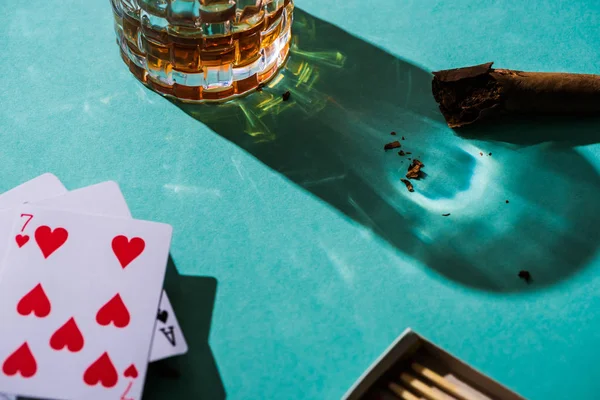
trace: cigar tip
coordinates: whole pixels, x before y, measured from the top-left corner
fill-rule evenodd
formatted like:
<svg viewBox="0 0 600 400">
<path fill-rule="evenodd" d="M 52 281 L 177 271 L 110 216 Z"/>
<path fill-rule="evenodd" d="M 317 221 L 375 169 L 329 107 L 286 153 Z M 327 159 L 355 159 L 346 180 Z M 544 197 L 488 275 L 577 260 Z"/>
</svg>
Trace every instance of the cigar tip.
<svg viewBox="0 0 600 400">
<path fill-rule="evenodd" d="M 449 127 L 453 129 L 457 129 L 469 125 L 486 116 L 500 113 L 502 104 L 502 91 L 500 86 L 493 76 L 495 70 L 491 68 L 494 62 L 468 67 L 436 72 L 432 82 L 432 92 Z"/>
<path fill-rule="evenodd" d="M 439 80 L 443 82 L 452 82 L 457 81 L 463 79 L 473 78 L 479 76 L 489 73 L 492 68 L 493 62 L 488 62 L 488 63 L 472 66 L 453 69 L 438 71 L 433 72 L 434 77 Z"/>
</svg>

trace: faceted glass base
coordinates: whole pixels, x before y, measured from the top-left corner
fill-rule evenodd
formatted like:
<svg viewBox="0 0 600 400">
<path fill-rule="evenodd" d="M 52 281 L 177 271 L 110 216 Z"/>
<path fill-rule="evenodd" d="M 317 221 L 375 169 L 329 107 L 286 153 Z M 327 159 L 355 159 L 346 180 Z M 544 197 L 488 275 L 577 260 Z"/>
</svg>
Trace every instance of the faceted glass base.
<svg viewBox="0 0 600 400">
<path fill-rule="evenodd" d="M 289 51 L 294 6 L 292 0 L 111 0 L 115 21 L 115 29 L 122 58 L 132 72 L 140 81 L 161 94 L 192 102 L 223 101 L 250 92 L 273 77 L 286 60 Z"/>
</svg>

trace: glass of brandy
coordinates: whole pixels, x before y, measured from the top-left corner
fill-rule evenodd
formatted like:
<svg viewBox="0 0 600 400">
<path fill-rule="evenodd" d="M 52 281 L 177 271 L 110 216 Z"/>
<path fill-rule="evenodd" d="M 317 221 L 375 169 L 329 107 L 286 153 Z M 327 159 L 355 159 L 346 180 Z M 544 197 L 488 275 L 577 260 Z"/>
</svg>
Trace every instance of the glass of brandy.
<svg viewBox="0 0 600 400">
<path fill-rule="evenodd" d="M 284 63 L 289 52 L 293 11 L 293 0 L 111 0 L 115 21 L 115 29 L 122 58 L 133 74 L 143 83 L 163 95 L 191 102 L 223 101 L 252 91 L 272 78 Z"/>
</svg>

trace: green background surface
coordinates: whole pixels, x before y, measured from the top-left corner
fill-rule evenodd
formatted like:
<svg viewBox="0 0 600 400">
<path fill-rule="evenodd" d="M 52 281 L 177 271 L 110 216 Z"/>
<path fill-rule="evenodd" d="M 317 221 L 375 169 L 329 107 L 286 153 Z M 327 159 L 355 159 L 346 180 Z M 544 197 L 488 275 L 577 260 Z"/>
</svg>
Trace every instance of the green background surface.
<svg viewBox="0 0 600 400">
<path fill-rule="evenodd" d="M 168 222 L 175 228 L 167 287 L 192 349 L 187 356 L 151 367 L 145 398 L 263 399 L 338 399 L 370 364 L 407 326 L 530 399 L 594 399 L 599 392 L 600 260 L 598 256 L 600 181 L 600 124 L 594 121 L 535 119 L 470 130 L 460 136 L 446 127 L 430 95 L 430 71 L 492 61 L 503 68 L 600 73 L 600 2 L 577 0 L 530 1 L 430 0 L 298 0 L 295 27 L 296 43 L 283 78 L 272 89 L 220 107 L 176 105 L 144 88 L 128 72 L 117 54 L 109 0 L 0 1 L 0 189 L 5 190 L 46 171 L 53 172 L 71 189 L 106 180 L 118 181 L 135 217 Z M 393 130 L 406 137 L 402 147 L 422 159 L 427 175 L 410 195 L 399 181 L 408 161 L 382 150 Z M 292 91 L 292 100 L 261 111 L 263 99 L 273 101 L 285 90 Z M 535 281 L 529 286 L 516 276 L 520 269 L 530 270 Z M 176 278 L 175 267 L 190 278 Z M 174 367 L 182 377 L 168 378 Z M 295 74 L 300 67 L 309 77 Z"/>
</svg>

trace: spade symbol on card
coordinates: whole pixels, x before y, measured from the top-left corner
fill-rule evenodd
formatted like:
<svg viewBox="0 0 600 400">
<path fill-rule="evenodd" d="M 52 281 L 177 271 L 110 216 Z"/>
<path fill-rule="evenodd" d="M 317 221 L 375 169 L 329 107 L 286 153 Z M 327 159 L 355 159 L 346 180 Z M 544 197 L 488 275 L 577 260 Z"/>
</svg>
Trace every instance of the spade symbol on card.
<svg viewBox="0 0 600 400">
<path fill-rule="evenodd" d="M 26 244 L 29 240 L 30 239 L 28 235 L 23 235 L 19 234 L 15 236 L 15 240 L 19 248 L 20 248 Z"/>
<path fill-rule="evenodd" d="M 3 364 L 2 370 L 6 375 L 11 376 L 20 373 L 25 378 L 33 377 L 37 370 L 37 364 L 27 342 L 25 342 L 6 359 Z"/>
<path fill-rule="evenodd" d="M 159 309 L 157 317 L 157 319 L 163 323 L 163 324 L 167 322 L 169 316 L 167 310 L 161 310 Z"/>
<path fill-rule="evenodd" d="M 176 341 L 175 337 L 174 328 L 173 326 L 169 326 L 168 328 L 160 328 L 160 330 L 172 346 L 176 346 Z"/>
<path fill-rule="evenodd" d="M 33 312 L 36 317 L 43 318 L 48 316 L 51 310 L 51 304 L 41 284 L 38 284 L 19 301 L 17 307 L 17 311 L 20 315 L 27 316 Z"/>
<path fill-rule="evenodd" d="M 48 226 L 39 226 L 35 231 L 34 237 L 44 257 L 47 258 L 62 246 L 66 241 L 68 237 L 68 232 L 64 228 L 60 227 L 56 228 L 53 230 Z"/>
</svg>

